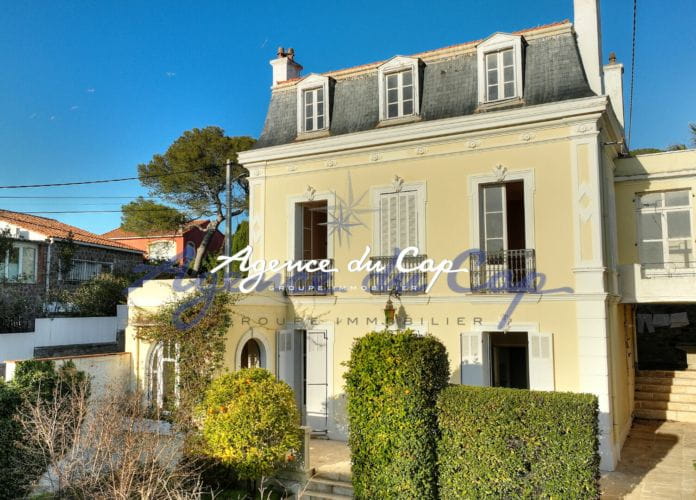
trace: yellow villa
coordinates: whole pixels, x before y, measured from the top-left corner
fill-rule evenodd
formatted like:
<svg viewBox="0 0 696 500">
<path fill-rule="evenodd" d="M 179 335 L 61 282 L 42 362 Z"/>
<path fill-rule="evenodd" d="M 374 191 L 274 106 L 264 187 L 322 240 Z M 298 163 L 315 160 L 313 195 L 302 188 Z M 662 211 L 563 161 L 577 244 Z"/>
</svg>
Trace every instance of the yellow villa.
<svg viewBox="0 0 696 500">
<path fill-rule="evenodd" d="M 264 129 L 254 149 L 239 155 L 239 162 L 248 169 L 250 242 L 253 262 L 327 260 L 335 271 L 287 272 L 267 277 L 274 286 L 241 297 L 227 341 L 226 367 L 233 370 L 252 365 L 267 368 L 294 388 L 306 425 L 331 439 L 345 440 L 348 433 L 342 375 L 354 339 L 372 330 L 406 328 L 441 339 L 449 352 L 452 383 L 594 393 L 599 398 L 601 468 L 614 469 L 636 410 L 651 418 L 689 418 L 689 408 L 680 411 L 656 380 L 670 365 L 637 332 L 660 332 L 666 313 L 669 324 L 688 325 L 688 303 L 696 300 L 693 249 L 694 221 L 691 215 L 696 178 L 696 151 L 625 158 L 622 67 L 612 56 L 602 65 L 598 0 L 575 0 L 575 19 L 511 33 L 494 32 L 485 39 L 326 73 L 302 75 L 294 50 L 280 49 L 273 60 L 271 97 Z M 163 381 L 152 374 L 174 358 L 159 346 L 149 346 L 135 339 L 130 325 L 125 349 L 133 354 L 134 380 L 156 401 Z M 176 296 L 170 281 L 150 281 L 129 293 L 131 318 L 142 308 L 154 308 Z M 689 354 L 688 339 L 661 351 L 677 364 Z M 448 261 L 463 272 L 438 274 L 437 266 Z M 646 355 L 646 364 L 636 380 L 636 363 Z"/>
</svg>

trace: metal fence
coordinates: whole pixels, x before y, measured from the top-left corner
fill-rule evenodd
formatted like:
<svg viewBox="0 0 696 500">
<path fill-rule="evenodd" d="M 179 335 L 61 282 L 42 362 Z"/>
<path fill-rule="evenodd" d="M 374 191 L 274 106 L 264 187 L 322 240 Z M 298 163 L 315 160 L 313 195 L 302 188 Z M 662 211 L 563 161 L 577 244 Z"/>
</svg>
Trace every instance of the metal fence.
<svg viewBox="0 0 696 500">
<path fill-rule="evenodd" d="M 0 318 L 0 333 L 19 333 L 34 332 L 34 318 Z"/>
<path fill-rule="evenodd" d="M 334 273 L 322 271 L 315 271 L 311 272 L 294 270 L 290 272 L 286 272 L 285 287 L 285 292 L 289 295 L 312 295 L 316 296 L 329 295 L 333 294 L 334 282 L 333 277 Z M 320 259 L 330 261 L 329 268 L 333 268 L 333 259 Z M 309 262 L 309 260 L 301 260 L 303 265 Z"/>
<path fill-rule="evenodd" d="M 536 292 L 536 261 L 534 249 L 516 249 L 514 250 L 504 250 L 492 252 L 481 251 L 470 254 L 470 268 L 471 288 L 472 292 L 490 293 L 525 292 Z"/>
<path fill-rule="evenodd" d="M 369 277 L 369 291 L 373 294 L 388 294 L 392 291 L 402 295 L 415 294 L 420 294 L 425 292 L 428 283 L 427 278 L 427 272 L 418 270 L 410 271 L 403 271 L 410 269 L 415 269 L 428 257 L 425 255 L 418 255 L 416 256 L 406 256 L 402 258 L 401 265 L 401 269 L 397 268 L 397 257 L 393 256 L 382 256 L 370 257 L 372 264 L 381 264 L 382 269 L 370 272 Z"/>
</svg>

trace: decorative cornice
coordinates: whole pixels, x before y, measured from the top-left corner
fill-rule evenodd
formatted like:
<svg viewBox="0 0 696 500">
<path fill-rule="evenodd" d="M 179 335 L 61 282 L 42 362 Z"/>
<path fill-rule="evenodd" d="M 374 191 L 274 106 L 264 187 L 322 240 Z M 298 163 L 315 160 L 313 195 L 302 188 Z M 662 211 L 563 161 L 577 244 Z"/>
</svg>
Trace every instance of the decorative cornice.
<svg viewBox="0 0 696 500">
<path fill-rule="evenodd" d="M 609 99 L 605 96 L 583 98 L 504 111 L 406 124 L 395 127 L 383 128 L 349 134 L 328 137 L 309 141 L 275 146 L 242 152 L 238 156 L 240 163 L 248 166 L 261 162 L 310 156 L 384 145 L 461 134 L 480 132 L 486 130 L 534 124 L 542 122 L 605 113 Z M 474 148 L 480 145 L 479 140 L 470 140 L 468 146 Z"/>
</svg>

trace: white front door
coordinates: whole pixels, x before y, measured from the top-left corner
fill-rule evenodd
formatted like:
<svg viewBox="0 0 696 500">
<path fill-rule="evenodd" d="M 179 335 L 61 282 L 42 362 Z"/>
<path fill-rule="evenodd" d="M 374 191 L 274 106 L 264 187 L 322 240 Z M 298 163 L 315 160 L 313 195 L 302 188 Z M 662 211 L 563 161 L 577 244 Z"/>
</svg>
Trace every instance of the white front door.
<svg viewBox="0 0 696 500">
<path fill-rule="evenodd" d="M 490 378 L 489 355 L 490 348 L 488 335 L 484 332 L 465 332 L 461 334 L 461 353 L 460 376 L 461 384 L 465 385 L 480 386 L 486 386 L 490 385 Z"/>
<path fill-rule="evenodd" d="M 322 432 L 327 431 L 328 409 L 328 382 L 327 371 L 328 365 L 327 332 L 319 330 L 308 330 L 306 334 L 305 346 L 306 350 L 305 406 L 306 424 L 311 427 L 313 431 Z"/>
</svg>

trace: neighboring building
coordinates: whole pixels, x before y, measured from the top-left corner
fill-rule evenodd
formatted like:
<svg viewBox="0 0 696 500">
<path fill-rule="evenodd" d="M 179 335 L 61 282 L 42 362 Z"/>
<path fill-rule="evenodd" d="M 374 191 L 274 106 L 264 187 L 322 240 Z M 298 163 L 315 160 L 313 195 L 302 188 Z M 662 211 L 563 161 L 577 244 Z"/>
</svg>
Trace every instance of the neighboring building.
<svg viewBox="0 0 696 500">
<path fill-rule="evenodd" d="M 641 417 L 696 422 L 696 305 L 696 272 L 694 199 L 696 191 L 696 149 L 644 155 L 617 160 L 615 173 L 619 252 L 619 267 L 622 302 L 632 305 L 635 316 L 637 376 L 635 398 L 635 415 Z"/>
<path fill-rule="evenodd" d="M 3 290 L 9 290 L 14 294 L 23 294 L 44 298 L 52 289 L 74 287 L 98 274 L 122 271 L 130 271 L 134 266 L 143 262 L 143 252 L 120 242 L 113 241 L 79 228 L 48 218 L 0 209 L 0 230 L 9 229 L 14 248 L 0 260 L 0 278 Z M 68 273 L 65 266 L 61 270 L 61 264 L 66 265 L 69 254 L 61 252 L 72 241 L 75 249 L 71 254 Z"/>
<path fill-rule="evenodd" d="M 103 234 L 102 237 L 143 251 L 148 259 L 157 260 L 170 260 L 176 258 L 177 263 L 181 264 L 195 257 L 197 249 L 203 238 L 210 223 L 210 220 L 195 220 L 187 223 L 182 229 L 172 232 L 163 232 L 155 234 L 141 235 L 118 228 Z M 219 253 L 224 245 L 224 235 L 216 228 L 205 255 Z"/>
<path fill-rule="evenodd" d="M 396 324 L 439 337 L 449 351 L 453 383 L 592 393 L 598 396 L 601 468 L 614 469 L 633 419 L 636 349 L 634 302 L 695 301 L 696 282 L 688 274 L 693 252 L 693 219 L 687 232 L 684 212 L 691 211 L 694 183 L 683 182 L 695 166 L 677 166 L 650 158 L 620 159 L 624 152 L 622 67 L 613 57 L 602 67 L 598 0 L 574 0 L 575 23 L 561 22 L 512 33 L 495 33 L 483 40 L 302 78 L 294 51 L 281 49 L 273 62 L 272 95 L 264 128 L 254 150 L 239 153 L 239 161 L 250 171 L 249 237 L 254 259 L 287 260 L 331 259 L 338 272 L 282 277 L 285 293 L 274 296 L 266 292 L 245 298 L 235 309 L 238 317 L 227 338 L 226 366 L 231 369 L 260 364 L 294 387 L 306 424 L 333 439 L 346 439 L 347 431 L 343 374 L 354 338 L 384 326 L 392 304 L 396 309 Z M 667 284 L 660 301 L 642 288 L 645 278 L 633 268 L 640 264 L 635 248 L 635 192 L 676 189 L 677 193 L 645 197 L 668 225 L 656 236 L 655 222 L 639 243 L 649 277 Z M 141 345 L 130 330 L 127 347 L 134 355 L 135 379 L 155 397 L 160 346 Z M 395 249 L 418 248 L 404 263 L 407 268 L 448 259 L 470 272 L 443 276 L 426 292 L 434 271 L 400 272 L 393 268 Z M 155 308 L 186 288 L 158 282 L 131 292 L 130 305 Z M 387 272 L 347 272 L 348 263 L 360 257 L 369 246 L 368 261 L 388 264 Z M 681 308 L 668 318 L 683 325 Z M 692 163 L 694 152 L 686 152 L 683 163 Z M 634 173 L 643 166 L 653 173 Z"/>
</svg>

